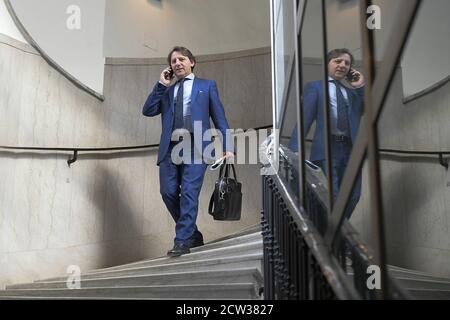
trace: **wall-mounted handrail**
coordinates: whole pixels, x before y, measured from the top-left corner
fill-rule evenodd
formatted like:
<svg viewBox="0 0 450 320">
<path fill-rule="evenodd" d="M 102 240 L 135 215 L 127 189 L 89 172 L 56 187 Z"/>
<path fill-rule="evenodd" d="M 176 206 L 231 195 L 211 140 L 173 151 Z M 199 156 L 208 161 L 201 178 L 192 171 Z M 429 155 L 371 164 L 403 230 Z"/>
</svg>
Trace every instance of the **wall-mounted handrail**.
<svg viewBox="0 0 450 320">
<path fill-rule="evenodd" d="M 79 152 L 93 152 L 118 151 L 136 150 L 143 149 L 155 148 L 159 147 L 159 144 L 151 144 L 149 145 L 127 146 L 120 147 L 98 148 L 69 148 L 47 147 L 23 147 L 1 146 L 0 144 L 0 149 L 10 150 L 37 151 L 51 151 L 72 152 L 73 156 L 67 161 L 69 168 L 72 163 L 77 161 Z M 274 126 L 270 125 L 258 127 L 256 128 L 252 128 L 252 130 L 257 131 L 265 129 L 270 129 Z"/>
<path fill-rule="evenodd" d="M 387 154 L 395 154 L 416 155 L 424 155 L 422 156 L 433 155 L 438 156 L 439 163 L 448 170 L 449 166 L 449 165 L 448 161 L 444 159 L 444 156 L 449 155 L 450 155 L 450 151 L 409 151 L 405 150 L 387 149 L 379 149 L 379 153 L 380 152 Z"/>
<path fill-rule="evenodd" d="M 130 146 L 122 147 L 100 148 L 65 148 L 43 147 L 18 147 L 4 146 L 0 146 L 0 149 L 10 150 L 35 151 L 57 151 L 68 152 L 68 151 L 73 153 L 73 157 L 67 161 L 69 168 L 72 163 L 77 162 L 78 156 L 78 152 L 93 152 L 116 151 L 121 151 L 143 149 L 154 148 L 159 147 L 159 144 L 150 144 L 152 145 Z"/>
</svg>

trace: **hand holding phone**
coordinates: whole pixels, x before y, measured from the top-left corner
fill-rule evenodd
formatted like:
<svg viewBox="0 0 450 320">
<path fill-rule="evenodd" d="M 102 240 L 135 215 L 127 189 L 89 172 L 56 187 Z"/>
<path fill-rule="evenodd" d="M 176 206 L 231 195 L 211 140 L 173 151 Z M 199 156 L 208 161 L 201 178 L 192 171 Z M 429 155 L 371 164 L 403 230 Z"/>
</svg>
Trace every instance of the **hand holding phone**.
<svg viewBox="0 0 450 320">
<path fill-rule="evenodd" d="M 172 68 L 170 66 L 167 71 L 164 72 L 164 76 L 166 80 L 172 80 L 174 76 L 174 73 Z"/>
<path fill-rule="evenodd" d="M 174 75 L 173 71 L 171 67 L 167 67 L 161 72 L 160 77 L 160 82 L 166 86 L 168 86 L 170 85 L 172 80 L 174 76 Z"/>
<path fill-rule="evenodd" d="M 351 83 L 356 82 L 360 79 L 360 73 L 353 69 L 350 69 L 345 79 Z"/>
<path fill-rule="evenodd" d="M 345 78 L 345 80 L 354 88 L 359 88 L 365 85 L 365 79 L 363 74 L 357 70 L 355 69 L 351 69 Z"/>
</svg>

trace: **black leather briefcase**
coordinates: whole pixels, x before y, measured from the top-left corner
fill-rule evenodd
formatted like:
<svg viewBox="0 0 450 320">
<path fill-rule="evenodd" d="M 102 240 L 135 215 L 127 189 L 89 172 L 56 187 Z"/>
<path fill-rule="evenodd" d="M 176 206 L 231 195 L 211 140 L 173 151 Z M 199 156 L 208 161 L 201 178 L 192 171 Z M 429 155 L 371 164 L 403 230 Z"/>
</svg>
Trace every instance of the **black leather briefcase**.
<svg viewBox="0 0 450 320">
<path fill-rule="evenodd" d="M 223 164 L 220 168 L 219 178 L 216 182 L 214 191 L 211 197 L 208 210 L 209 214 L 213 216 L 214 220 L 229 221 L 233 221 L 240 220 L 242 201 L 241 183 L 238 182 L 234 165 L 230 164 Z M 233 169 L 234 179 L 229 176 L 230 170 Z"/>
</svg>

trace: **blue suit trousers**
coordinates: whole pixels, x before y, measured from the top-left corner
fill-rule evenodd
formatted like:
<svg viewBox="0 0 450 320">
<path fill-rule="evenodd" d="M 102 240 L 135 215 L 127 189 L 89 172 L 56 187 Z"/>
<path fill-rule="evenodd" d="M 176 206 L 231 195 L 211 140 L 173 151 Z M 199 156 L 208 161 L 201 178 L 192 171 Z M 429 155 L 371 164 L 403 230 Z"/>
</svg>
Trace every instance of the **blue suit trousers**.
<svg viewBox="0 0 450 320">
<path fill-rule="evenodd" d="M 207 166 L 204 162 L 196 164 L 191 160 L 191 164 L 185 163 L 177 164 L 173 163 L 171 156 L 172 150 L 177 142 L 171 142 L 168 151 L 166 155 L 159 165 L 160 187 L 160 193 L 165 204 L 176 224 L 176 235 L 174 241 L 175 244 L 180 244 L 189 245 L 194 240 L 203 240 L 203 236 L 198 230 L 196 223 L 198 212 L 198 200 Z M 194 152 L 192 147 L 192 157 Z"/>
<path fill-rule="evenodd" d="M 352 144 L 350 141 L 340 142 L 333 141 L 331 144 L 332 150 L 332 177 L 333 197 L 335 201 L 337 198 L 344 174 L 351 154 L 352 148 Z M 345 217 L 349 220 L 356 206 L 359 201 L 361 193 L 361 174 L 360 172 L 353 187 L 351 195 L 349 200 L 346 206 L 345 213 Z M 313 163 L 320 167 L 325 174 L 327 174 L 326 161 L 324 160 L 320 160 L 316 161 L 313 161 Z"/>
</svg>

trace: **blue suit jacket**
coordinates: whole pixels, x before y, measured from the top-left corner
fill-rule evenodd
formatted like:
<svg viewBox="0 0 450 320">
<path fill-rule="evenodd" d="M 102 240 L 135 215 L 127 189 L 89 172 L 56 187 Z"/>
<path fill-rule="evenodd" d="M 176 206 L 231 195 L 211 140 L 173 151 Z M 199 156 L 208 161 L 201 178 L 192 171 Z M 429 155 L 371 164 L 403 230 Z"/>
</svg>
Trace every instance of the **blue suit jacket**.
<svg viewBox="0 0 450 320">
<path fill-rule="evenodd" d="M 203 79 L 195 77 L 192 89 L 191 98 L 191 115 L 193 123 L 192 128 L 194 128 L 194 121 L 201 121 L 202 125 L 202 137 L 206 130 L 210 129 L 210 116 L 216 128 L 222 133 L 223 141 L 223 150 L 229 151 L 233 151 L 232 141 L 227 135 L 228 123 L 226 119 L 224 109 L 219 97 L 216 82 L 212 80 Z M 143 115 L 151 117 L 161 114 L 162 128 L 157 164 L 159 164 L 165 157 L 170 145 L 173 128 L 174 118 L 174 92 L 175 84 L 169 87 L 167 87 L 158 82 L 154 87 L 147 99 L 143 107 Z M 211 142 L 209 141 L 203 141 L 201 153 Z"/>
<path fill-rule="evenodd" d="M 324 106 L 324 93 L 323 80 L 310 82 L 305 86 L 304 99 L 304 131 L 305 135 L 308 133 L 313 122 L 316 121 L 316 127 L 312 147 L 310 159 L 312 161 L 325 160 L 325 121 L 323 104 Z M 364 88 L 352 89 L 346 88 L 348 94 L 349 102 L 348 114 L 349 118 L 351 138 L 354 143 L 355 139 L 356 139 L 360 123 L 360 120 L 364 110 L 363 97 L 364 99 Z M 294 151 L 298 151 L 297 130 L 297 126 L 296 126 L 289 142 L 289 148 Z"/>
</svg>

